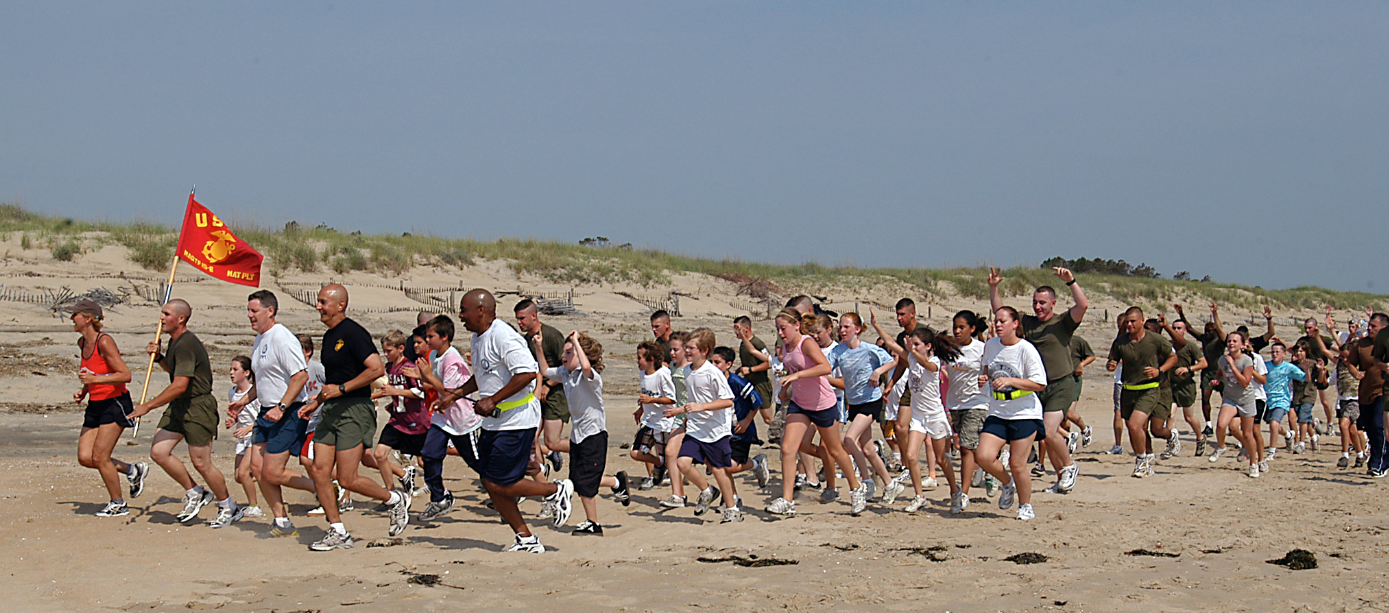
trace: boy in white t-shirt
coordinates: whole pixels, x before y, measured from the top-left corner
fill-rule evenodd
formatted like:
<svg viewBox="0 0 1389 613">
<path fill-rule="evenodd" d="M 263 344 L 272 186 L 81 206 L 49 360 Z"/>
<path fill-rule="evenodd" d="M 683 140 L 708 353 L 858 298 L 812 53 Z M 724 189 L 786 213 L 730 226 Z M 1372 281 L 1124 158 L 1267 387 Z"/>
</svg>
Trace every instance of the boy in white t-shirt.
<svg viewBox="0 0 1389 613">
<path fill-rule="evenodd" d="M 716 344 L 716 335 L 709 328 L 699 328 L 689 333 L 684 349 L 691 366 L 686 378 L 686 389 L 690 403 L 665 410 L 666 416 L 687 415 L 686 434 L 679 453 L 678 464 L 680 471 L 697 486 L 702 482 L 707 483 L 699 472 L 693 469 L 693 461 L 698 459 L 711 469 L 719 488 L 703 487 L 696 505 L 695 514 L 702 515 L 715 500 L 722 496 L 725 504 L 722 523 L 737 522 L 743 519 L 732 489 L 732 482 L 727 470 L 733 464 L 731 443 L 733 419 L 734 396 L 723 373 L 708 360 Z"/>
<path fill-rule="evenodd" d="M 671 432 L 675 429 L 675 419 L 664 415 L 664 411 L 667 406 L 675 404 L 675 388 L 669 368 L 665 366 L 660 344 L 653 341 L 645 341 L 638 346 L 637 355 L 641 386 L 638 407 L 633 415 L 639 426 L 632 445 L 631 458 L 646 464 L 648 475 L 637 488 L 643 491 L 650 490 L 659 485 L 667 471 L 664 449 Z"/>
</svg>

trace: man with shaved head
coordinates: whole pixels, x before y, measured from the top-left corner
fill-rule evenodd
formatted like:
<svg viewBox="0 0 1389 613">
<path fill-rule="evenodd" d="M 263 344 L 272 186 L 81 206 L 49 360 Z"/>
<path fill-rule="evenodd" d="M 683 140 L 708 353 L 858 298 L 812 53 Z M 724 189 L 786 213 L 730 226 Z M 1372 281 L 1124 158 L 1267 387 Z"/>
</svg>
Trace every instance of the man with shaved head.
<svg viewBox="0 0 1389 613">
<path fill-rule="evenodd" d="M 170 376 L 170 385 L 153 398 L 135 408 L 132 416 L 138 418 L 157 408 L 168 405 L 158 425 L 151 448 L 151 458 L 186 490 L 184 509 L 176 517 L 181 523 L 196 519 L 200 509 L 216 500 L 220 508 L 218 516 L 210 523 L 215 527 L 229 525 L 242 517 L 242 511 L 231 498 L 223 473 L 213 464 L 211 445 L 216 436 L 219 421 L 217 403 L 212 394 L 212 371 L 205 346 L 186 326 L 191 314 L 191 306 L 182 299 L 172 299 L 161 308 L 162 329 L 170 335 L 167 353 L 161 352 L 161 340 L 157 339 L 148 344 L 147 350 Z M 175 447 L 186 438 L 191 463 L 207 484 L 207 489 L 195 483 L 181 460 L 172 455 Z"/>
<path fill-rule="evenodd" d="M 496 317 L 496 301 L 491 293 L 483 289 L 473 289 L 462 297 L 460 317 L 472 333 L 471 352 L 473 376 L 459 389 L 451 389 L 441 394 L 438 405 L 447 405 L 462 397 L 478 392 L 473 410 L 483 417 L 477 452 L 477 470 L 495 507 L 515 533 L 515 542 L 504 551 L 542 553 L 545 548 L 527 526 L 517 504 L 518 497 L 543 497 L 554 514 L 553 525 L 562 526 L 570 516 L 573 485 L 568 479 L 552 483 L 544 483 L 524 478 L 531 456 L 537 430 L 541 423 L 541 404 L 534 394 L 539 365 L 524 337 Z"/>
<path fill-rule="evenodd" d="M 386 372 L 370 332 L 344 314 L 348 305 L 347 289 L 337 283 L 323 286 L 318 295 L 316 309 L 328 329 L 323 336 L 320 357 L 325 373 L 325 382 L 317 397 L 299 409 L 300 417 L 308 419 L 321 406 L 320 421 L 314 432 L 313 462 L 309 467 L 319 501 L 329 524 L 329 530 L 321 540 L 310 545 L 310 550 L 321 551 L 353 547 L 353 540 L 342 522 L 333 485 L 334 475 L 342 488 L 387 503 L 390 522 L 389 536 L 398 536 L 407 527 L 410 491 L 389 491 L 358 473 L 364 452 L 372 447 L 376 428 L 376 408 L 370 397 L 372 383 Z"/>
</svg>

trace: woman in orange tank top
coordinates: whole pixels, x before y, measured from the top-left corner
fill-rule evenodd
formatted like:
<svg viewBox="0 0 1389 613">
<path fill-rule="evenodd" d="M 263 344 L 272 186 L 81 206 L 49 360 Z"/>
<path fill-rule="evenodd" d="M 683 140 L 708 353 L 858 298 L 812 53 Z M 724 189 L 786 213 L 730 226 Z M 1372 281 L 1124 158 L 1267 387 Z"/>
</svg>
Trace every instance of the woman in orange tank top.
<svg viewBox="0 0 1389 613">
<path fill-rule="evenodd" d="M 130 417 L 134 407 L 125 385 L 132 377 L 112 337 L 102 332 L 102 309 L 94 300 L 84 299 L 64 309 L 70 314 L 75 331 L 81 335 L 78 341 L 80 362 L 79 379 L 83 387 L 73 395 L 76 402 L 88 400 L 78 447 L 78 459 L 81 466 L 98 470 L 111 499 L 96 515 L 100 517 L 127 516 L 128 512 L 119 481 L 119 474 L 125 474 L 129 482 L 132 499 L 140 495 L 148 468 L 145 463 L 132 464 L 110 457 L 125 427 L 134 425 Z"/>
</svg>

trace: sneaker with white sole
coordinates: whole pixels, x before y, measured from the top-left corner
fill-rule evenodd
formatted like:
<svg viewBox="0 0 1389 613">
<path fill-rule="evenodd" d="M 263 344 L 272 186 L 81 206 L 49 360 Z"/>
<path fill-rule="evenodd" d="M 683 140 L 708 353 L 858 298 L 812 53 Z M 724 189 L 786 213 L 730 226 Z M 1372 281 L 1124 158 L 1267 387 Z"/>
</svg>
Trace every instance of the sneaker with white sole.
<svg viewBox="0 0 1389 613">
<path fill-rule="evenodd" d="M 687 504 L 687 498 L 673 495 L 668 498 L 663 500 L 658 503 L 661 507 L 669 509 L 684 508 Z"/>
<path fill-rule="evenodd" d="M 129 515 L 129 511 L 127 505 L 123 502 L 110 501 L 100 510 L 94 514 L 98 517 L 116 517 Z"/>
<path fill-rule="evenodd" d="M 1258 464 L 1250 464 L 1248 471 L 1248 476 L 1252 478 L 1256 478 L 1260 477 L 1260 472 Z"/>
<path fill-rule="evenodd" d="M 203 490 L 201 494 L 195 492 L 186 494 L 184 510 L 176 516 L 177 520 L 185 523 L 196 518 L 201 509 L 208 504 L 215 502 L 215 496 L 209 490 Z"/>
<path fill-rule="evenodd" d="M 545 498 L 550 503 L 554 511 L 554 518 L 553 523 L 554 527 L 559 527 L 564 525 L 568 520 L 572 511 L 572 498 L 574 489 L 572 481 L 568 479 L 564 479 L 557 482 L 557 492 Z"/>
<path fill-rule="evenodd" d="M 277 538 L 294 537 L 298 536 L 297 530 L 292 523 L 282 526 L 278 524 L 272 524 L 272 528 L 268 533 L 268 538 Z"/>
<path fill-rule="evenodd" d="M 768 457 L 764 454 L 759 454 L 753 458 L 753 470 L 754 476 L 760 489 L 766 486 L 770 479 L 770 471 L 768 465 Z"/>
<path fill-rule="evenodd" d="M 922 488 L 925 490 L 935 489 L 938 485 L 938 481 L 934 478 L 928 477 L 922 481 Z"/>
<path fill-rule="evenodd" d="M 909 513 L 915 512 L 928 505 L 928 499 L 923 495 L 914 497 L 912 501 L 908 504 L 904 510 Z"/>
<path fill-rule="evenodd" d="M 991 475 L 986 475 L 984 482 L 985 494 L 988 499 L 996 495 L 1001 487 L 1001 482 Z"/>
<path fill-rule="evenodd" d="M 1218 462 L 1226 451 L 1226 447 L 1216 447 L 1208 457 L 1208 461 L 1212 463 Z"/>
<path fill-rule="evenodd" d="M 390 524 L 388 535 L 392 537 L 397 536 L 403 532 L 408 525 L 409 521 L 409 509 L 412 501 L 410 494 L 406 491 L 397 491 L 399 498 L 396 504 L 390 506 L 388 513 Z"/>
<path fill-rule="evenodd" d="M 1023 521 L 1028 521 L 1036 518 L 1031 504 L 1020 504 L 1016 519 Z"/>
<path fill-rule="evenodd" d="M 338 531 L 330 528 L 323 538 L 308 547 L 313 551 L 325 552 L 337 549 L 349 549 L 354 546 L 354 542 L 350 534 Z"/>
<path fill-rule="evenodd" d="M 1086 426 L 1082 431 L 1081 447 L 1088 447 L 1092 443 L 1093 439 L 1093 432 L 1092 427 Z"/>
<path fill-rule="evenodd" d="M 881 502 L 885 505 L 890 505 L 893 503 L 897 496 L 901 495 L 907 488 L 904 484 L 893 481 L 886 486 L 885 486 Z"/>
<path fill-rule="evenodd" d="M 575 530 L 571 532 L 571 536 L 603 536 L 603 530 L 600 524 L 589 520 L 585 520 L 576 526 Z"/>
<path fill-rule="evenodd" d="M 242 508 L 238 507 L 233 508 L 219 507 L 219 511 L 216 517 L 206 524 L 212 528 L 219 528 L 228 526 L 244 517 L 244 512 Z"/>
<path fill-rule="evenodd" d="M 1058 480 L 1056 484 L 1057 490 L 1061 493 L 1068 493 L 1074 488 L 1078 474 L 1078 465 L 1072 464 L 1062 468 L 1058 476 Z"/>
<path fill-rule="evenodd" d="M 1257 463 L 1261 474 L 1268 474 L 1269 470 L 1268 460 L 1264 460 Z"/>
<path fill-rule="evenodd" d="M 440 501 L 430 501 L 422 511 L 417 516 L 418 521 L 426 522 L 430 522 L 450 512 L 454 505 L 454 497 L 451 492 L 446 491 L 444 498 Z"/>
<path fill-rule="evenodd" d="M 770 504 L 765 509 L 767 513 L 775 515 L 792 516 L 796 514 L 795 503 L 784 498 L 779 497 Z"/>
<path fill-rule="evenodd" d="M 1106 452 L 1106 453 L 1110 455 L 1123 455 L 1124 452 L 1122 446 L 1116 445 Z"/>
<path fill-rule="evenodd" d="M 400 479 L 400 488 L 412 494 L 412 497 L 416 487 L 416 475 L 417 467 L 413 466 L 408 466 L 404 468 L 404 474 Z"/>
<path fill-rule="evenodd" d="M 145 462 L 130 463 L 131 470 L 125 474 L 128 480 L 130 497 L 133 499 L 139 497 L 144 489 L 144 482 L 149 473 L 149 465 Z M 134 475 L 130 475 L 133 471 Z"/>
<path fill-rule="evenodd" d="M 306 512 L 306 516 L 321 516 L 325 515 L 324 508 L 320 505 Z"/>
<path fill-rule="evenodd" d="M 1194 457 L 1201 457 L 1205 455 L 1205 450 L 1207 442 L 1205 438 L 1198 438 L 1196 442 L 1195 452 Z"/>
<path fill-rule="evenodd" d="M 985 473 L 982 468 L 976 468 L 973 473 L 971 479 L 971 487 L 975 487 L 977 488 L 982 486 L 985 475 Z"/>
<path fill-rule="evenodd" d="M 243 513 L 243 517 L 250 518 L 258 518 L 264 516 L 264 511 L 258 506 L 252 505 L 250 506 L 242 507 Z"/>
<path fill-rule="evenodd" d="M 1066 493 L 1059 489 L 1059 483 L 1055 483 L 1041 491 L 1044 493 L 1053 494 L 1062 494 Z"/>
<path fill-rule="evenodd" d="M 720 523 L 734 523 L 743 521 L 743 515 L 739 507 L 725 507 L 722 512 L 722 518 Z"/>
<path fill-rule="evenodd" d="M 1179 454 L 1181 450 L 1181 441 L 1176 430 L 1173 429 L 1172 433 L 1169 439 L 1168 439 L 1166 448 L 1162 454 L 1162 459 L 1169 459 Z"/>
<path fill-rule="evenodd" d="M 850 491 L 851 505 L 851 514 L 856 516 L 860 514 L 866 509 L 867 499 L 867 483 L 861 483 L 859 487 Z"/>
<path fill-rule="evenodd" d="M 1067 446 L 1069 454 L 1075 454 L 1079 446 L 1081 436 L 1079 432 L 1073 431 L 1067 434 Z"/>
<path fill-rule="evenodd" d="M 514 543 L 502 551 L 507 552 L 518 552 L 533 553 L 537 554 L 545 552 L 545 548 L 540 542 L 537 536 L 533 535 L 525 537 L 516 534 Z"/>
<path fill-rule="evenodd" d="M 1314 433 L 1311 437 L 1310 442 L 1310 448 L 1312 452 L 1317 452 L 1319 448 L 1319 435 Z"/>
<path fill-rule="evenodd" d="M 648 491 L 655 488 L 655 482 L 653 477 L 650 476 L 643 478 L 637 488 L 640 491 Z"/>
<path fill-rule="evenodd" d="M 1011 482 L 1002 486 L 1000 495 L 998 501 L 999 508 L 1005 510 L 1012 507 L 1016 498 L 1016 486 Z"/>
<path fill-rule="evenodd" d="M 1350 464 L 1350 459 L 1349 455 L 1343 455 L 1338 461 L 1337 468 L 1342 469 L 1348 468 Z"/>
<path fill-rule="evenodd" d="M 554 510 L 552 505 L 548 501 L 542 500 L 541 503 L 541 511 L 536 515 L 536 519 L 554 519 Z"/>
<path fill-rule="evenodd" d="M 871 476 L 867 478 L 861 478 L 861 485 L 864 489 L 865 500 L 872 500 L 876 493 L 876 484 L 873 478 Z"/>
<path fill-rule="evenodd" d="M 617 483 L 612 489 L 615 499 L 624 506 L 630 506 L 631 500 L 628 475 L 625 471 L 620 471 L 614 476 Z"/>
<path fill-rule="evenodd" d="M 695 504 L 694 513 L 697 516 L 701 516 L 707 512 L 711 504 L 717 501 L 721 496 L 721 492 L 711 485 L 705 490 L 700 493 Z"/>
</svg>

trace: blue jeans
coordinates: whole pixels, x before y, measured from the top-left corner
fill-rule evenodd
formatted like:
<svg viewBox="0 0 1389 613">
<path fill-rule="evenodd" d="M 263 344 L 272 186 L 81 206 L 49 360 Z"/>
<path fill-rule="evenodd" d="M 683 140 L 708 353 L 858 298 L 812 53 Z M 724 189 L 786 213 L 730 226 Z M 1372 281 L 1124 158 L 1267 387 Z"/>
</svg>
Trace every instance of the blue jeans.
<svg viewBox="0 0 1389 613">
<path fill-rule="evenodd" d="M 1370 455 L 1368 466 L 1370 470 L 1382 471 L 1389 467 L 1389 445 L 1386 445 L 1385 434 L 1384 396 L 1381 396 L 1371 404 L 1363 407 L 1357 424 L 1365 434 L 1368 440 Z"/>
</svg>

